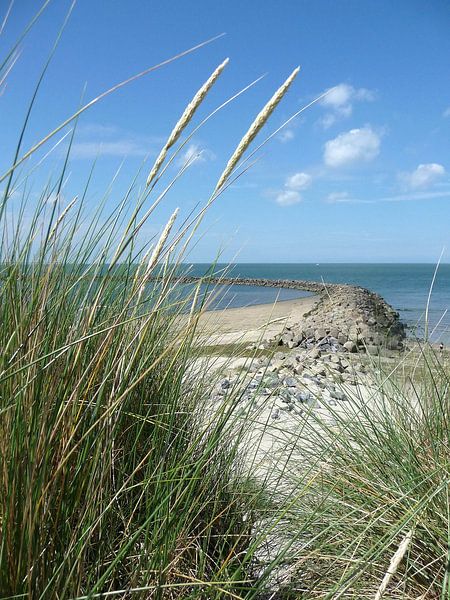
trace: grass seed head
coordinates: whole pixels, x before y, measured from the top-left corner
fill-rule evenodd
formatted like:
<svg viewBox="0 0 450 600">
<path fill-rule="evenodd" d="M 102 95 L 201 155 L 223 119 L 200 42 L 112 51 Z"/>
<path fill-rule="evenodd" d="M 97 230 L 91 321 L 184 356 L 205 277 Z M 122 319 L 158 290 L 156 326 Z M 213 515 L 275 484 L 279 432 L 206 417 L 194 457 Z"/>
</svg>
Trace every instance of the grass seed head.
<svg viewBox="0 0 450 600">
<path fill-rule="evenodd" d="M 228 57 L 218 66 L 208 79 L 197 92 L 191 101 L 187 106 L 172 131 L 166 143 L 157 158 L 153 166 L 147 179 L 147 186 L 149 186 L 155 178 L 165 159 L 169 150 L 175 143 L 192 118 L 197 109 L 203 101 L 207 94 L 218 78 L 229 61 Z"/>
<path fill-rule="evenodd" d="M 179 211 L 177 207 L 169 219 L 156 245 L 150 258 L 146 273 L 146 276 L 153 269 L 156 264 L 173 226 Z"/>
<path fill-rule="evenodd" d="M 269 100 L 257 116 L 246 133 L 241 140 L 227 164 L 225 169 L 219 179 L 214 192 L 216 192 L 222 187 L 231 174 L 247 148 L 267 121 L 274 110 L 286 93 L 301 68 L 297 67 Z"/>
</svg>

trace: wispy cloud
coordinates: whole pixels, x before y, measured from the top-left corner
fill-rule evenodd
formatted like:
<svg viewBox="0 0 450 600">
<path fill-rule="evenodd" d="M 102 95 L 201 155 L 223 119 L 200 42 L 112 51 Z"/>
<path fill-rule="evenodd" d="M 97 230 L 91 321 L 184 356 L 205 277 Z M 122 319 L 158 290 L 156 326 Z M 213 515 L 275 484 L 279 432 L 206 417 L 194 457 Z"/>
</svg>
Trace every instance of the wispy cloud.
<svg viewBox="0 0 450 600">
<path fill-rule="evenodd" d="M 215 159 L 215 154 L 209 149 L 204 147 L 197 143 L 193 142 L 187 146 L 186 150 L 179 156 L 177 163 L 180 168 L 184 166 L 188 163 L 194 163 L 198 164 Z"/>
<path fill-rule="evenodd" d="M 404 172 L 399 174 L 399 178 L 404 188 L 412 190 L 421 189 L 427 189 L 433 186 L 437 181 L 441 180 L 446 173 L 444 166 L 437 163 L 428 163 L 426 164 L 419 164 L 417 168 L 410 172 Z"/>
<path fill-rule="evenodd" d="M 278 140 L 282 143 L 286 143 L 294 139 L 295 135 L 293 130 L 291 129 L 283 129 L 278 135 Z"/>
<path fill-rule="evenodd" d="M 326 202 L 331 203 L 351 202 L 355 201 L 351 197 L 349 193 L 345 191 L 341 192 L 333 192 L 327 195 Z"/>
<path fill-rule="evenodd" d="M 284 189 L 278 192 L 275 197 L 275 201 L 281 206 L 288 206 L 302 202 L 302 196 L 301 192 L 309 187 L 312 182 L 312 177 L 308 174 L 304 172 L 297 172 L 287 178 L 284 185 Z"/>
<path fill-rule="evenodd" d="M 288 206 L 296 204 L 302 201 L 302 197 L 300 193 L 295 190 L 286 189 L 279 192 L 274 200 L 281 206 Z"/>
<path fill-rule="evenodd" d="M 369 199 L 365 199 L 353 197 L 347 192 L 334 192 L 327 195 L 326 202 L 331 203 L 337 203 L 368 204 L 400 202 L 430 200 L 444 198 L 450 198 L 450 189 L 448 190 L 429 192 L 416 192 L 400 194 L 389 196 Z"/>
<path fill-rule="evenodd" d="M 327 129 L 340 120 L 347 118 L 352 115 L 354 103 L 363 101 L 368 102 L 375 100 L 376 95 L 374 91 L 364 88 L 355 88 L 349 84 L 341 83 L 327 90 L 327 95 L 321 100 L 320 104 L 328 111 L 319 121 L 323 128 Z"/>
<path fill-rule="evenodd" d="M 375 132 L 369 125 L 362 128 L 355 129 L 342 133 L 335 138 L 326 142 L 324 149 L 324 161 L 327 166 L 336 168 L 337 167 L 349 166 L 355 163 L 372 161 L 379 153 L 381 141 L 380 135 Z"/>
</svg>

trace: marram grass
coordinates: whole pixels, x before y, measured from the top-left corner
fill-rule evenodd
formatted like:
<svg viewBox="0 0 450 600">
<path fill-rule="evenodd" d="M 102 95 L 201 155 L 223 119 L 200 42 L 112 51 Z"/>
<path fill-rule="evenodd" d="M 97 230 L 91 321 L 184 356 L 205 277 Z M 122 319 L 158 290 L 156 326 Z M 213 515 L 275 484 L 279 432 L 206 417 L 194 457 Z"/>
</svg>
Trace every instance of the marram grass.
<svg viewBox="0 0 450 600">
<path fill-rule="evenodd" d="M 62 204 L 74 132 L 64 134 L 72 141 L 59 173 L 53 174 L 32 203 L 27 188 L 47 158 L 34 155 L 47 141 L 125 81 L 86 104 L 23 154 L 20 141 L 11 151 L 12 163 L 0 177 L 6 184 L 1 198 L 0 324 L 0 598 L 61 599 L 121 598 L 262 599 L 356 598 L 449 599 L 450 484 L 449 391 L 448 364 L 426 348 L 420 355 L 420 377 L 400 382 L 392 372 L 381 376 L 372 402 L 336 415 L 330 427 L 311 412 L 299 425 L 298 435 L 277 464 L 282 473 L 267 473 L 267 481 L 278 481 L 275 490 L 251 479 L 244 467 L 242 454 L 256 410 L 245 420 L 238 418 L 239 386 L 213 416 L 208 401 L 212 380 L 209 370 L 198 371 L 198 359 L 214 361 L 201 353 L 198 322 L 207 302 L 200 284 L 188 294 L 177 281 L 178 267 L 207 208 L 227 188 L 241 159 L 298 74 L 296 69 L 260 112 L 234 151 L 205 206 L 176 229 L 178 211 L 173 212 L 159 237 L 142 242 L 142 229 L 184 173 L 184 168 L 170 179 L 167 167 L 189 138 L 181 139 L 226 64 L 225 60 L 194 96 L 171 133 L 141 189 L 137 186 L 144 164 L 116 206 L 105 211 L 114 180 L 104 194 L 98 209 L 85 218 L 91 178 L 75 197 Z M 0 86 L 4 84 L 16 63 L 16 46 L 0 65 Z M 168 179 L 161 193 L 153 199 L 154 186 L 163 175 Z M 194 130 L 240 95 L 241 91 L 211 112 Z M 269 556 L 262 560 L 260 548 L 271 545 Z M 290 575 L 273 587 L 280 573 Z"/>
<path fill-rule="evenodd" d="M 36 201 L 30 203 L 25 186 L 33 173 L 33 163 L 26 167 L 41 143 L 22 156 L 19 141 L 12 164 L 1 177 L 8 182 L 2 193 L 0 280 L 0 342 L 2 350 L 0 368 L 0 598 L 24 597 L 36 599 L 113 597 L 174 598 L 249 597 L 259 589 L 252 569 L 251 514 L 261 502 L 259 489 L 238 482 L 241 472 L 238 450 L 244 426 L 235 419 L 233 397 L 206 428 L 199 422 L 212 382 L 191 375 L 197 354 L 197 323 L 206 301 L 199 286 L 190 293 L 180 292 L 176 277 L 190 228 L 183 226 L 174 233 L 176 210 L 152 248 L 149 240 L 142 241 L 141 228 L 152 214 L 149 186 L 140 192 L 133 179 L 120 203 L 107 212 L 108 189 L 99 208 L 86 221 L 86 203 L 90 193 L 89 185 L 64 206 L 64 182 L 70 158 L 71 142 L 59 173 L 53 173 Z M 149 184 L 155 179 L 169 149 L 175 144 L 228 61 L 224 61 L 200 89 L 174 129 L 149 175 Z M 176 174 L 156 201 L 162 200 L 180 176 Z M 19 207 L 11 220 L 21 190 Z"/>
<path fill-rule="evenodd" d="M 411 379 L 408 386 L 398 374 L 392 372 L 390 363 L 373 364 L 371 369 L 380 371 L 372 395 L 334 414 L 334 423 L 326 425 L 312 418 L 304 428 L 304 438 L 312 443 L 298 447 L 291 457 L 288 474 L 292 486 L 300 484 L 305 466 L 310 466 L 316 478 L 308 499 L 293 504 L 290 525 L 294 531 L 306 527 L 306 533 L 296 551 L 296 589 L 302 598 L 331 598 L 448 599 L 450 595 L 449 575 L 450 509 L 450 388 L 448 359 L 431 348 L 423 347 L 415 358 L 421 365 L 420 378 Z"/>
</svg>

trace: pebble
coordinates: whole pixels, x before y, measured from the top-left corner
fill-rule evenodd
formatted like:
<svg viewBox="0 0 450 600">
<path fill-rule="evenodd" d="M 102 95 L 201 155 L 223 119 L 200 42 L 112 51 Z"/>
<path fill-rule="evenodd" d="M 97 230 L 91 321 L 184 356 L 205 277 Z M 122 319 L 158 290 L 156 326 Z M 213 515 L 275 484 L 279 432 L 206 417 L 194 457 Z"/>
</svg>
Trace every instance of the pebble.
<svg viewBox="0 0 450 600">
<path fill-rule="evenodd" d="M 335 406 L 349 399 L 346 393 L 339 388 L 339 382 L 354 386 L 359 382 L 367 382 L 364 364 L 350 360 L 343 347 L 338 348 L 333 345 L 339 341 L 335 339 L 327 351 L 321 351 L 315 344 L 309 351 L 304 349 L 287 352 L 277 352 L 271 360 L 268 359 L 262 370 L 244 377 L 242 381 L 241 394 L 239 404 L 245 415 L 247 410 L 269 408 L 271 420 L 278 420 L 284 415 L 298 416 L 303 415 L 306 405 L 319 410 L 321 405 Z M 227 377 L 219 381 L 211 397 L 212 402 L 223 402 L 225 395 L 235 389 L 238 394 L 237 378 Z"/>
<path fill-rule="evenodd" d="M 345 400 L 348 398 L 346 396 L 342 391 L 338 390 L 331 390 L 330 393 L 331 397 L 337 400 L 341 400 L 339 401 Z"/>
</svg>

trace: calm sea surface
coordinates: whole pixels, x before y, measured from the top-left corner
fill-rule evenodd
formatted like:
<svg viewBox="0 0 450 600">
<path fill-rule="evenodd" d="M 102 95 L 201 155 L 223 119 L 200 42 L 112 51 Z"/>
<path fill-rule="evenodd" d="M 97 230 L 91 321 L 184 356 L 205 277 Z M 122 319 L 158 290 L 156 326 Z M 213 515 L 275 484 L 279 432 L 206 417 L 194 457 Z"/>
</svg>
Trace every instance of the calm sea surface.
<svg viewBox="0 0 450 600">
<path fill-rule="evenodd" d="M 410 328 L 411 335 L 415 331 L 420 337 L 423 332 L 425 311 L 435 266 L 432 264 L 264 264 L 241 263 L 232 265 L 215 265 L 216 272 L 227 267 L 229 276 L 274 279 L 300 279 L 359 285 L 378 293 L 400 313 L 401 318 Z M 429 312 L 430 330 L 435 329 L 432 339 L 450 344 L 450 311 L 446 313 L 450 306 L 450 264 L 444 264 L 439 267 L 431 297 Z M 225 295 L 220 295 L 217 307 L 235 307 L 274 302 L 276 298 L 283 300 L 298 298 L 309 294 L 294 290 L 283 290 L 250 286 L 231 286 Z M 203 264 L 189 265 L 189 272 L 194 275 L 203 275 L 208 269 L 210 265 Z"/>
</svg>

